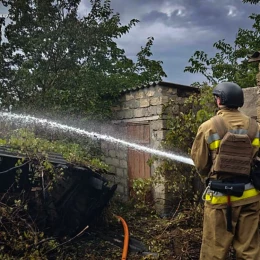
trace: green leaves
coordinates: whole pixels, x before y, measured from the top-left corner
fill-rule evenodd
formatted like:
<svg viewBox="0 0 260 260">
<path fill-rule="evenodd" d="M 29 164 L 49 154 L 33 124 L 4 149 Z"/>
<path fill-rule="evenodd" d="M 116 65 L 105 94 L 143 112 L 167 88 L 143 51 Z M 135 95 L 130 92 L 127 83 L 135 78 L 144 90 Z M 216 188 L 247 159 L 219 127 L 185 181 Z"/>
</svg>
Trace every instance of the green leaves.
<svg viewBox="0 0 260 260">
<path fill-rule="evenodd" d="M 47 159 L 43 163 L 44 169 L 49 170 L 51 166 L 48 162 L 48 153 L 53 152 L 64 155 L 63 156 L 68 162 L 88 166 L 101 169 L 107 169 L 107 165 L 102 162 L 102 161 L 88 151 L 95 149 L 89 145 L 89 147 L 85 144 L 84 146 L 77 143 L 68 142 L 64 140 L 62 141 L 52 141 L 42 138 L 37 137 L 34 133 L 25 129 L 19 129 L 19 130 L 9 133 L 10 136 L 4 139 L 0 139 L 0 144 L 9 146 L 13 149 L 15 149 L 26 155 L 30 158 L 37 158 L 38 154 L 41 157 Z M 24 163 L 21 160 L 20 164 Z"/>
<path fill-rule="evenodd" d="M 252 14 L 249 18 L 254 21 L 252 28 L 252 30 L 244 29 L 239 28 L 234 44 L 226 43 L 224 39 L 220 40 L 212 45 L 217 51 L 214 57 L 210 57 L 202 51 L 196 51 L 189 60 L 190 65 L 185 67 L 185 72 L 196 73 L 200 73 L 205 76 L 209 83 L 214 84 L 223 81 L 234 81 L 242 87 L 252 87 L 256 85 L 256 75 L 258 72 L 258 65 L 255 63 L 248 63 L 247 56 L 255 51 L 260 49 L 260 15 L 256 14 Z"/>
<path fill-rule="evenodd" d="M 119 13 L 114 13 L 109 0 L 91 0 L 91 8 L 89 13 L 85 16 L 79 18 L 78 11 L 80 0 L 19 1 L 9 0 L 5 2 L 9 9 L 9 16 L 11 21 L 5 28 L 5 35 L 7 42 L 0 44 L 1 52 L 0 61 L 2 65 L 0 71 L 2 77 L 0 98 L 2 107 L 7 108 L 11 105 L 16 110 L 29 112 L 36 110 L 40 113 L 56 114 L 57 113 L 65 115 L 69 113 L 90 117 L 109 117 L 111 104 L 116 101 L 120 91 L 126 87 L 144 84 L 150 81 L 159 81 L 162 77 L 166 76 L 162 68 L 162 63 L 151 59 L 152 53 L 153 37 L 148 38 L 146 45 L 137 54 L 137 63 L 127 57 L 124 50 L 118 47 L 116 40 L 129 32 L 139 21 L 133 18 L 127 25 L 121 25 Z"/>
</svg>

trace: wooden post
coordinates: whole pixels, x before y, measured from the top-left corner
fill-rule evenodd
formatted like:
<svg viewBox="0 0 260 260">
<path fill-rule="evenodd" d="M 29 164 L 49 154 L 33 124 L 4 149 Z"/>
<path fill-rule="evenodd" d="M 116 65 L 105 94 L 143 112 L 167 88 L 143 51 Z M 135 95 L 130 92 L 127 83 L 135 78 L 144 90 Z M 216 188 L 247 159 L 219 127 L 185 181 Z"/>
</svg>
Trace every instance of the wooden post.
<svg viewBox="0 0 260 260">
<path fill-rule="evenodd" d="M 257 121 L 260 122 L 260 51 L 258 51 L 254 53 L 251 55 L 247 57 L 249 58 L 248 61 L 249 63 L 254 62 L 258 62 L 259 64 L 259 72 L 256 76 L 257 84 L 257 100 L 256 104 L 257 116 Z"/>
</svg>

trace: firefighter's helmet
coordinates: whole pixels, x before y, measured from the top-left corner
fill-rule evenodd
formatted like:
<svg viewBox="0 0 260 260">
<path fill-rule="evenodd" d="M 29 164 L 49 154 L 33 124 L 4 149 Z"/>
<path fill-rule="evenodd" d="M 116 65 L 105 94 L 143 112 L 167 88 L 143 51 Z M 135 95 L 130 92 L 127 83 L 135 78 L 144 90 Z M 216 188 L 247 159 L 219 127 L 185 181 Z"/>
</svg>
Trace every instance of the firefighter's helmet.
<svg viewBox="0 0 260 260">
<path fill-rule="evenodd" d="M 244 103 L 244 95 L 242 90 L 240 86 L 235 83 L 231 82 L 223 82 L 219 84 L 213 89 L 213 95 L 219 97 L 220 99 L 220 104 L 223 105 L 227 107 L 233 108 L 242 107 Z"/>
</svg>

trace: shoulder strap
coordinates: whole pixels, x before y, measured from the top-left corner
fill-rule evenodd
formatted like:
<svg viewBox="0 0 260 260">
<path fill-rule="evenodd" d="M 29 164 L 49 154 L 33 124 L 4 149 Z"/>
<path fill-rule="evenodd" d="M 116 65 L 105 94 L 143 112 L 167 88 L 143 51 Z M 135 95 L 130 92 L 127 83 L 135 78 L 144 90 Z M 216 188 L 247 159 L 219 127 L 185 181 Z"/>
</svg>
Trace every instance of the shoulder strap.
<svg viewBox="0 0 260 260">
<path fill-rule="evenodd" d="M 259 128 L 258 124 L 254 119 L 250 118 L 249 119 L 249 125 L 248 129 L 247 134 L 249 137 L 251 141 L 252 142 L 256 136 L 257 133 Z"/>
<path fill-rule="evenodd" d="M 217 132 L 220 137 L 220 139 L 223 139 L 224 135 L 226 134 L 228 130 L 226 126 L 224 121 L 221 116 L 215 115 L 217 116 L 212 117 L 213 124 Z"/>
<path fill-rule="evenodd" d="M 227 132 L 228 130 L 226 126 L 224 121 L 221 116 L 215 115 L 217 116 L 212 117 L 213 124 L 217 132 L 220 137 L 221 140 Z M 256 136 L 257 133 L 259 128 L 258 124 L 254 119 L 250 118 L 249 119 L 249 128 L 248 126 L 247 134 L 251 141 L 252 142 Z"/>
</svg>

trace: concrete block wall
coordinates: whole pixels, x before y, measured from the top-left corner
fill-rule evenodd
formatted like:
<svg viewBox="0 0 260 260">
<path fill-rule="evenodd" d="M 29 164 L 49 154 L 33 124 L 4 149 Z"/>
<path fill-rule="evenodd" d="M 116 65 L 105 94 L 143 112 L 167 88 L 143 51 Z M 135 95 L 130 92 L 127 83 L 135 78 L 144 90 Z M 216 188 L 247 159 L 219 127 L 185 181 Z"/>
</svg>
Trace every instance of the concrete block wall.
<svg viewBox="0 0 260 260">
<path fill-rule="evenodd" d="M 166 87 L 155 86 L 151 86 L 147 88 L 141 88 L 137 90 L 133 90 L 125 93 L 122 97 L 118 106 L 113 108 L 115 115 L 115 120 L 122 120 L 130 122 L 137 122 L 141 120 L 141 121 L 150 120 L 154 119 L 150 117 L 155 117 L 161 115 L 163 111 L 163 107 L 169 100 L 177 95 L 177 89 L 170 89 L 172 88 L 163 89 Z"/>
<path fill-rule="evenodd" d="M 121 134 L 120 138 L 130 141 L 126 132 L 128 123 L 149 123 L 150 127 L 150 147 L 156 149 L 161 149 L 161 143 L 164 139 L 167 131 L 166 120 L 163 115 L 164 110 L 169 101 L 171 101 L 173 114 L 177 116 L 182 109 L 182 106 L 187 95 L 184 94 L 176 88 L 157 85 L 150 85 L 152 86 L 127 91 L 123 93 L 119 105 L 113 108 L 114 116 L 113 125 L 109 130 L 106 126 L 105 133 L 110 132 L 112 136 L 116 132 Z M 114 173 L 114 177 L 111 177 L 111 181 L 118 183 L 117 193 L 124 199 L 128 199 L 129 192 L 128 187 L 127 155 L 128 148 L 102 142 L 102 150 L 104 154 L 104 160 L 110 167 L 110 171 Z M 158 202 L 157 211 L 163 211 L 164 203 L 167 199 L 167 194 L 163 185 L 155 187 L 154 194 L 155 201 Z M 155 174 L 157 168 L 160 164 L 160 162 L 156 162 L 151 167 L 151 175 Z"/>
<path fill-rule="evenodd" d="M 121 198 L 124 201 L 128 199 L 128 193 L 129 193 L 128 189 L 127 166 L 127 147 L 121 145 L 117 143 L 109 142 L 101 140 L 101 148 L 103 155 L 102 159 L 105 163 L 109 165 L 109 172 L 114 174 L 106 176 L 106 177 L 110 182 L 117 185 L 117 193 Z M 101 127 L 101 133 L 109 135 L 117 139 L 124 140 L 126 135 L 126 127 L 122 125 L 120 126 L 111 124 L 113 125 L 106 125 L 105 127 Z"/>
<path fill-rule="evenodd" d="M 251 117 L 256 119 L 257 117 L 257 99 L 258 93 L 257 95 L 258 89 L 258 87 L 248 87 L 250 88 L 245 88 L 243 89 L 244 95 L 244 104 L 242 108 L 239 108 L 239 110 L 243 112 L 245 114 Z"/>
<path fill-rule="evenodd" d="M 256 76 L 257 82 L 257 86 L 253 87 L 245 88 L 243 89 L 244 95 L 244 105 L 240 110 L 247 115 L 258 120 L 259 123 L 260 121 L 260 62 L 259 64 L 259 72 Z"/>
</svg>

